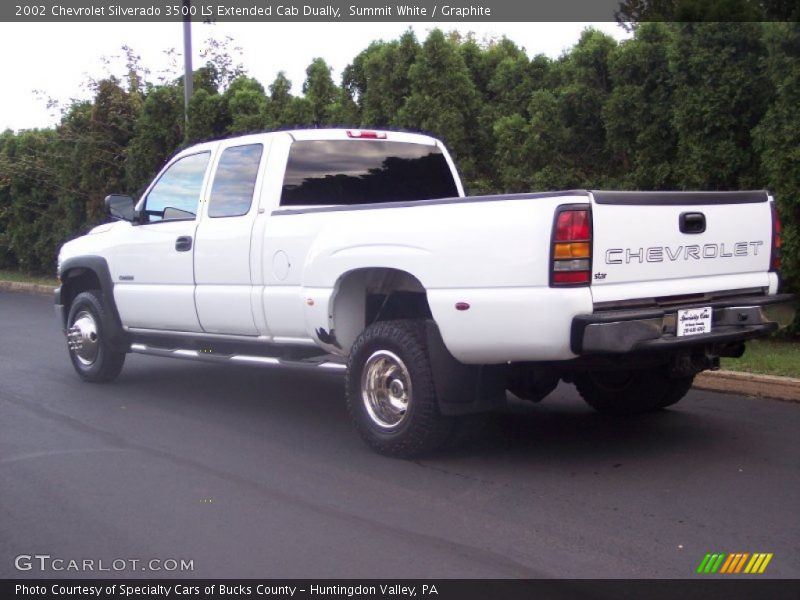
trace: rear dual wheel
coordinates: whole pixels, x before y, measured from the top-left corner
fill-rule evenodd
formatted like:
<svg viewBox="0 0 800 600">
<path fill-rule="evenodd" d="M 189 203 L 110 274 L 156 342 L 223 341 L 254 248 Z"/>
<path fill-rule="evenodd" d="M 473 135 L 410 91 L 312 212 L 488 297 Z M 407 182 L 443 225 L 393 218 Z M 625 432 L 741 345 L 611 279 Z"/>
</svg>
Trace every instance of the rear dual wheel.
<svg viewBox="0 0 800 600">
<path fill-rule="evenodd" d="M 507 389 L 518 398 L 532 402 L 540 402 L 552 392 L 558 385 L 560 378 L 558 374 L 554 372 L 549 372 L 544 369 L 538 369 L 525 364 L 516 363 L 511 366 L 510 374 L 508 378 Z"/>
<path fill-rule="evenodd" d="M 601 371 L 582 373 L 575 376 L 574 383 L 581 396 L 590 406 L 602 413 L 617 415 L 627 415 L 644 413 L 667 407 L 676 403 L 683 398 L 692 386 L 694 376 L 671 378 L 664 366 L 659 368 L 621 371 Z"/>
<path fill-rule="evenodd" d="M 444 443 L 452 429 L 452 420 L 442 415 L 439 410 L 433 375 L 427 348 L 423 321 L 407 320 L 378 322 L 370 325 L 359 335 L 350 352 L 346 378 L 346 393 L 348 410 L 358 432 L 367 444 L 379 453 L 399 457 L 412 457 L 434 450 Z"/>
</svg>

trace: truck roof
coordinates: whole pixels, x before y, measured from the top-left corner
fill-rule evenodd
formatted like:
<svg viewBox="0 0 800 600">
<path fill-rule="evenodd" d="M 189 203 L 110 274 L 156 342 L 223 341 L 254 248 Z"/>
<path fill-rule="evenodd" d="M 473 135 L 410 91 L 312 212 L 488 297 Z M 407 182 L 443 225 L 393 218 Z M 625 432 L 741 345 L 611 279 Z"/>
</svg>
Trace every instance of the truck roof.
<svg viewBox="0 0 800 600">
<path fill-rule="evenodd" d="M 220 143 L 238 139 L 244 143 L 257 143 L 270 137 L 282 135 L 289 136 L 295 141 L 322 140 L 343 140 L 378 139 L 382 141 L 412 143 L 435 146 L 442 146 L 441 142 L 435 138 L 424 134 L 400 131 L 350 128 L 309 128 L 307 129 L 291 129 L 263 132 L 220 138 L 199 143 L 186 148 L 175 155 L 175 157 L 211 148 Z"/>
</svg>

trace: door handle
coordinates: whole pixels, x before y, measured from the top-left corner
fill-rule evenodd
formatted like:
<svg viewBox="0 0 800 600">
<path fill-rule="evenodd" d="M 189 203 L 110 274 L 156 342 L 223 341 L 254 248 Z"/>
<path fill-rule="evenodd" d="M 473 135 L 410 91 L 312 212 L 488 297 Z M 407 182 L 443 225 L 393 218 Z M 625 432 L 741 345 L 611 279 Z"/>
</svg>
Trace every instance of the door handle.
<svg viewBox="0 0 800 600">
<path fill-rule="evenodd" d="M 175 246 L 175 250 L 179 252 L 185 252 L 191 250 L 192 246 L 192 236 L 181 236 L 176 239 Z"/>
<path fill-rule="evenodd" d="M 706 229 L 706 219 L 704 214 L 700 212 L 686 212 L 679 215 L 679 228 L 682 233 L 691 234 L 697 234 L 704 233 Z"/>
</svg>

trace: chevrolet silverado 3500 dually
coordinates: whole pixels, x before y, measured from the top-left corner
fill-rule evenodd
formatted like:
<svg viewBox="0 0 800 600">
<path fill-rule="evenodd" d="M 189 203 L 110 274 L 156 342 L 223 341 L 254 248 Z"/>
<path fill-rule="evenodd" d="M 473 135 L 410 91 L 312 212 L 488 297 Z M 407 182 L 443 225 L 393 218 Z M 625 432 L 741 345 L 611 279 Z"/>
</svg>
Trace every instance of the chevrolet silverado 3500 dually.
<svg viewBox="0 0 800 600">
<path fill-rule="evenodd" d="M 203 143 L 183 150 L 170 160 L 138 200 L 113 194 L 105 202 L 113 220 L 64 245 L 59 254 L 56 307 L 75 371 L 90 383 L 114 380 L 129 352 L 257 365 L 290 364 L 345 371 L 347 405 L 359 433 L 376 451 L 406 457 L 437 447 L 463 415 L 491 410 L 505 403 L 507 389 L 520 398 L 539 402 L 562 380 L 574 383 L 583 398 L 597 410 L 617 414 L 651 411 L 674 404 L 686 394 L 697 372 L 718 367 L 719 357 L 741 356 L 745 340 L 769 334 L 793 319 L 793 298 L 778 293 L 780 226 L 773 201 L 765 191 L 713 192 L 620 192 L 583 190 L 467 197 L 450 155 L 438 139 L 411 133 L 335 129 L 272 132 Z"/>
</svg>

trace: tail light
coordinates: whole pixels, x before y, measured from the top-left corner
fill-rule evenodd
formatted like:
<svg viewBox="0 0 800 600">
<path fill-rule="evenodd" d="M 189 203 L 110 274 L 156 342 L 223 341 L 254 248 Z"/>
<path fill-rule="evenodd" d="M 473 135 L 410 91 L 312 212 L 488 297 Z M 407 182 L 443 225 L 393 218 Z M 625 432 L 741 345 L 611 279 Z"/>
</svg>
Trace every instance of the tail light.
<svg viewBox="0 0 800 600">
<path fill-rule="evenodd" d="M 561 205 L 556 211 L 552 236 L 550 280 L 551 287 L 562 286 L 582 286 L 589 285 L 591 280 L 592 256 L 592 236 L 591 211 L 588 205 L 573 205 Z"/>
<path fill-rule="evenodd" d="M 780 217 L 775 203 L 774 201 L 770 203 L 772 215 L 772 248 L 770 262 L 770 271 L 776 272 L 779 271 L 781 262 L 781 247 L 782 243 L 781 238 L 781 226 Z"/>
</svg>

